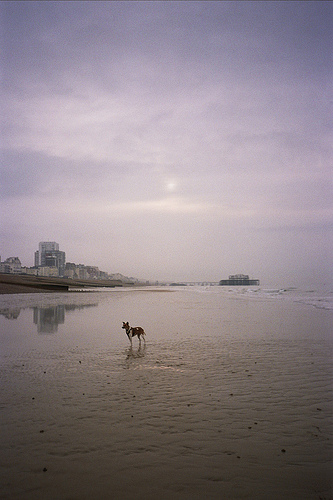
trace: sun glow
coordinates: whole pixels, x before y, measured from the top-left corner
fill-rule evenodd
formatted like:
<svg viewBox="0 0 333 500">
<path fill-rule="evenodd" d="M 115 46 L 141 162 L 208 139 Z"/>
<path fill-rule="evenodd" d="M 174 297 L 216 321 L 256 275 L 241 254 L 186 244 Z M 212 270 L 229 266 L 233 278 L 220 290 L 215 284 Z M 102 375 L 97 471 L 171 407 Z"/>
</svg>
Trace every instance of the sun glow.
<svg viewBox="0 0 333 500">
<path fill-rule="evenodd" d="M 166 183 L 166 190 L 169 192 L 175 192 L 178 186 L 177 182 L 174 180 L 168 180 Z"/>
</svg>

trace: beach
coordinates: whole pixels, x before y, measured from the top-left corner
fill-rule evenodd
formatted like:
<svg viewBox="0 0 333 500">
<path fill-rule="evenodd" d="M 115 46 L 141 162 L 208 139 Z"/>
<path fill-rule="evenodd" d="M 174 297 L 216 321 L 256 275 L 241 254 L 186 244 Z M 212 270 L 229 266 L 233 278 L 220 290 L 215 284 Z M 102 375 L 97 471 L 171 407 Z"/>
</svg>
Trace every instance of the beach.
<svg viewBox="0 0 333 500">
<path fill-rule="evenodd" d="M 0 499 L 205 499 L 332 499 L 332 440 L 333 434 L 332 389 L 332 321 L 331 294 L 325 298 L 309 293 L 302 295 L 296 290 L 225 289 L 221 287 L 163 287 L 155 289 L 120 289 L 74 293 L 30 293 L 0 296 L 0 340 L 1 414 L 2 418 Z M 134 338 L 132 348 L 122 327 L 123 320 L 146 329 L 146 344 Z"/>
</svg>

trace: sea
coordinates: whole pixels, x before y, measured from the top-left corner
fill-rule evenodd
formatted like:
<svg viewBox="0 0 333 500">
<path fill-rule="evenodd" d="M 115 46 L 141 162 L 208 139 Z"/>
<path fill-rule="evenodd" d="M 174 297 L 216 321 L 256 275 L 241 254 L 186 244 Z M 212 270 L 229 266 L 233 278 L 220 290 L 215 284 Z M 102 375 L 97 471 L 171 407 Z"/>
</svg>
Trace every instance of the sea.
<svg viewBox="0 0 333 500">
<path fill-rule="evenodd" d="M 262 287 L 226 287 L 203 285 L 77 290 L 66 293 L 49 293 L 0 295 L 0 405 L 2 428 L 0 459 L 0 498 L 9 499 L 207 499 L 333 499 L 333 453 L 333 351 L 333 290 Z M 145 342 L 134 338 L 131 345 L 122 326 L 127 321 L 133 326 L 141 326 L 146 331 Z"/>
</svg>

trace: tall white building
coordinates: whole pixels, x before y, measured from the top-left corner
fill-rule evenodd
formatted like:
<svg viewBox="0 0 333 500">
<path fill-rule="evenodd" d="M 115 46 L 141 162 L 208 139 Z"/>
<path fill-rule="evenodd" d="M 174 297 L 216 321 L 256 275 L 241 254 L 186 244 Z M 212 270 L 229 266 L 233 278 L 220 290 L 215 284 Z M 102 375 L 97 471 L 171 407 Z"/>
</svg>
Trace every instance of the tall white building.
<svg viewBox="0 0 333 500">
<path fill-rule="evenodd" d="M 40 242 L 39 245 L 39 249 L 35 254 L 35 266 L 45 266 L 45 256 L 46 252 L 51 251 L 59 251 L 59 244 L 55 242 Z"/>
<path fill-rule="evenodd" d="M 39 250 L 35 252 L 35 267 L 55 267 L 59 270 L 59 275 L 62 276 L 64 272 L 65 266 L 65 252 L 59 251 L 59 244 L 55 242 L 39 242 Z"/>
</svg>

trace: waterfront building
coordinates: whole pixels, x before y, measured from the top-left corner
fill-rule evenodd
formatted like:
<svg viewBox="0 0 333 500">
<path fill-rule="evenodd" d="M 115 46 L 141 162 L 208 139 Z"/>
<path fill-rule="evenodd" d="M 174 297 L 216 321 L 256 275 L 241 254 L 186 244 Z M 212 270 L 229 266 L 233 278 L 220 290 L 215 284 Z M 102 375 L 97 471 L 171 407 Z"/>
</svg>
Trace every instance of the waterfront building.
<svg viewBox="0 0 333 500">
<path fill-rule="evenodd" d="M 21 272 L 21 262 L 19 258 L 17 257 L 8 257 L 4 262 L 0 262 L 0 271 L 1 273 L 12 274 L 20 274 Z"/>
<path fill-rule="evenodd" d="M 46 252 L 55 251 L 59 251 L 59 244 L 55 242 L 40 242 L 38 251 L 35 252 L 35 265 L 38 266 L 45 266 L 45 256 Z"/>
<path fill-rule="evenodd" d="M 55 266 L 39 266 L 37 269 L 37 274 L 38 276 L 49 277 L 58 277 L 59 275 L 59 271 L 57 267 Z"/>
<path fill-rule="evenodd" d="M 21 267 L 21 272 L 22 274 L 33 275 L 37 276 L 38 274 L 38 268 L 36 267 L 29 267 L 23 266 L 25 267 Z"/>
<path fill-rule="evenodd" d="M 53 267 L 57 269 L 59 276 L 63 276 L 65 268 L 66 259 L 65 252 L 59 250 L 59 244 L 55 242 L 40 242 L 38 251 L 35 252 L 35 266 L 39 268 L 42 267 Z"/>
</svg>

